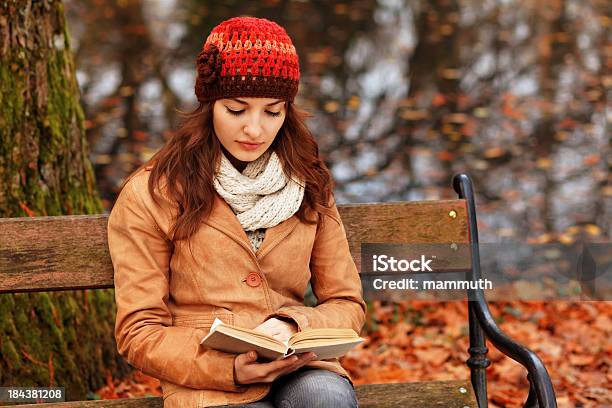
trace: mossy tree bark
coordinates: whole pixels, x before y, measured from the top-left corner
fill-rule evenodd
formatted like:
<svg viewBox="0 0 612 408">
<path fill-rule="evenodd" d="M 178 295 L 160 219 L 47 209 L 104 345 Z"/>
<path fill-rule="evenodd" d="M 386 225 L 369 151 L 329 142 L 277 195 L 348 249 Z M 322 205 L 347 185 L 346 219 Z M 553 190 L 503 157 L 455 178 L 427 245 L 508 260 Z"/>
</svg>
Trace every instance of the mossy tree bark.
<svg viewBox="0 0 612 408">
<path fill-rule="evenodd" d="M 96 189 L 83 123 L 83 112 L 79 103 L 79 94 L 62 0 L 0 0 L 0 217 L 12 217 L 102 213 L 103 208 Z M 113 290 L 100 290 L 0 295 L 0 386 L 65 386 L 68 399 L 85 399 L 89 391 L 102 386 L 108 375 L 121 376 L 130 369 L 117 354 L 113 333 L 115 309 Z"/>
</svg>

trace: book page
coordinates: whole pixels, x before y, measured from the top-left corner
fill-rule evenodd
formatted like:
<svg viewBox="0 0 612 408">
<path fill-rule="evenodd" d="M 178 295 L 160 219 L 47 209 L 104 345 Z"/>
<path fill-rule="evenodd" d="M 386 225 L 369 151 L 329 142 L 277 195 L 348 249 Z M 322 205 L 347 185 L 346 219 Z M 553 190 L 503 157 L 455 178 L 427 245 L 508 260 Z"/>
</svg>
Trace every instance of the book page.
<svg viewBox="0 0 612 408">
<path fill-rule="evenodd" d="M 291 347 L 295 350 L 295 354 L 299 354 L 313 351 L 318 356 L 318 360 L 322 360 L 341 357 L 353 348 L 364 341 L 364 339 L 360 338 L 359 339 L 333 343 L 334 344 L 314 344 L 311 342 L 299 342 Z"/>
<path fill-rule="evenodd" d="M 308 339 L 328 339 L 332 340 L 349 339 L 356 339 L 360 338 L 354 330 L 350 329 L 326 328 L 318 328 L 314 329 L 310 329 L 300 332 L 295 333 L 289 340 L 290 345 L 303 340 Z"/>
</svg>

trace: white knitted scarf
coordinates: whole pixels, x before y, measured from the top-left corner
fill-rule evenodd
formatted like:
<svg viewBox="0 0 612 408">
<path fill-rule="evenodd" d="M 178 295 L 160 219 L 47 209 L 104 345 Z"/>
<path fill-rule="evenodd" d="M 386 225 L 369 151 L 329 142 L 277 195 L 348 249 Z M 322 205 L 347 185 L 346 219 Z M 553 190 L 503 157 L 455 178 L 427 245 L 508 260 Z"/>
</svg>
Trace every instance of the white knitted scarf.
<svg viewBox="0 0 612 408">
<path fill-rule="evenodd" d="M 241 173 L 236 169 L 222 152 L 220 165 L 213 180 L 214 188 L 225 200 L 236 214 L 239 221 L 245 231 L 253 231 L 259 229 L 272 227 L 291 217 L 300 207 L 304 194 L 304 183 L 287 177 L 284 173 L 280 160 L 274 151 L 268 150 L 257 159 L 249 163 Z"/>
</svg>

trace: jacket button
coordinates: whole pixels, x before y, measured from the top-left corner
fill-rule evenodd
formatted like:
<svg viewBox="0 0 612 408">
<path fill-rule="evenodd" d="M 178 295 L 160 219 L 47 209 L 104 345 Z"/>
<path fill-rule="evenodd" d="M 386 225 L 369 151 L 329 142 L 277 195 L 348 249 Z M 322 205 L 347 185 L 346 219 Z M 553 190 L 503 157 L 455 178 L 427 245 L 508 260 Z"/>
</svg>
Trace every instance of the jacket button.
<svg viewBox="0 0 612 408">
<path fill-rule="evenodd" d="M 246 283 L 250 286 L 252 287 L 256 287 L 260 285 L 262 280 L 260 275 L 258 273 L 252 272 L 247 275 L 246 279 Z"/>
</svg>

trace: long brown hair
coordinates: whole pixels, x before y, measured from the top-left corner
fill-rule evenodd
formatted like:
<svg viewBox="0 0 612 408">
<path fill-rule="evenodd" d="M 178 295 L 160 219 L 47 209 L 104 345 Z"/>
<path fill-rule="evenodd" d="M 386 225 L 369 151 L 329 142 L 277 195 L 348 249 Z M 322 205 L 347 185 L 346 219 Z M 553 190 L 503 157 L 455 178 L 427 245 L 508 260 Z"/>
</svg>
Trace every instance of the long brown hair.
<svg viewBox="0 0 612 408">
<path fill-rule="evenodd" d="M 221 145 L 214 132 L 213 121 L 213 101 L 200 104 L 194 111 L 180 114 L 183 118 L 182 124 L 172 135 L 169 141 L 145 163 L 133 172 L 125 181 L 122 188 L 141 168 L 152 165 L 151 173 L 148 182 L 148 190 L 155 203 L 159 205 L 154 189 L 159 186 L 163 176 L 166 182 L 164 194 L 177 205 L 178 211 L 174 225 L 168 234 L 173 242 L 184 239 L 188 239 L 198 230 L 200 223 L 210 215 L 216 191 L 213 186 L 213 178 L 221 157 Z M 285 173 L 289 177 L 296 177 L 305 181 L 305 191 L 301 206 L 296 214 L 301 221 L 310 224 L 317 223 L 316 217 L 310 219 L 307 213 L 330 213 L 329 203 L 333 188 L 333 179 L 323 160 L 319 156 L 318 146 L 312 134 L 306 125 L 305 120 L 312 115 L 300 109 L 291 102 L 287 102 L 285 120 L 270 148 L 278 155 Z"/>
</svg>

